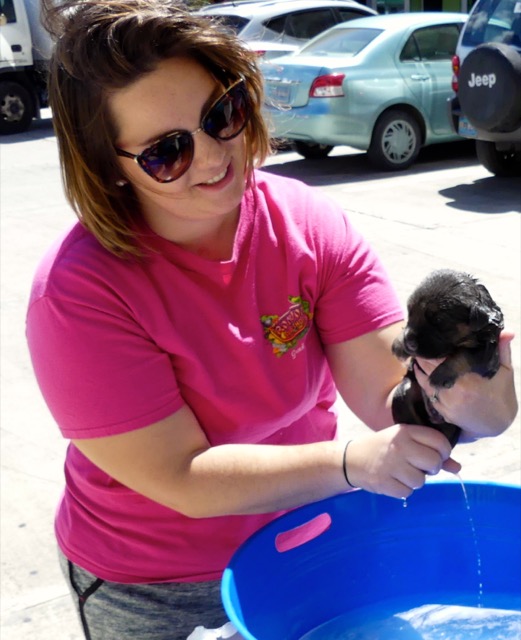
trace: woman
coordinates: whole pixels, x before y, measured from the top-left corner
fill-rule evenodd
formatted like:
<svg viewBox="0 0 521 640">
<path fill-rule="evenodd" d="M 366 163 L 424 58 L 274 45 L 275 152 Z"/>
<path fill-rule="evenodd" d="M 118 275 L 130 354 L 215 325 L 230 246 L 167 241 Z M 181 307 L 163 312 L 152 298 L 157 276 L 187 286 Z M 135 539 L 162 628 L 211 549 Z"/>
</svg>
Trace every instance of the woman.
<svg viewBox="0 0 521 640">
<path fill-rule="evenodd" d="M 64 571 L 76 600 L 86 639 L 184 640 L 196 626 L 219 627 L 227 621 L 219 597 L 219 577 L 234 551 L 249 535 L 283 511 L 357 487 L 401 498 L 424 485 L 426 474 L 460 470 L 442 433 L 416 425 L 393 425 L 390 402 L 404 372 L 389 347 L 401 328 L 402 310 L 380 262 L 337 205 L 303 184 L 257 171 L 269 152 L 269 137 L 261 115 L 262 87 L 254 56 L 230 34 L 164 0 L 92 0 L 47 7 L 46 24 L 57 40 L 50 75 L 50 95 L 67 197 L 81 220 L 51 249 L 36 274 L 27 319 L 27 335 L 36 375 L 47 403 L 64 436 L 70 440 L 65 466 L 66 488 L 56 516 L 56 532 Z M 440 392 L 438 409 L 470 438 L 499 434 L 514 420 L 516 405 L 507 335 L 502 342 L 502 369 L 491 381 L 465 375 L 453 388 Z M 338 390 L 348 405 L 374 431 L 349 443 L 336 439 L 337 425 L 333 404 Z M 437 363 L 424 361 L 417 377 L 430 394 L 427 375 Z"/>
</svg>

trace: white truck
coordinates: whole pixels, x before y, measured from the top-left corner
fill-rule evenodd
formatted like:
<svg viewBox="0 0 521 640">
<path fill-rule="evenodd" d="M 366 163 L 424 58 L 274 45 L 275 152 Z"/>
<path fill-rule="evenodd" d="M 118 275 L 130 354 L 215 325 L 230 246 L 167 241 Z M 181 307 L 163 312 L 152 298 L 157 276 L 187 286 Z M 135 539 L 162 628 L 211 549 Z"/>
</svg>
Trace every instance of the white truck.
<svg viewBox="0 0 521 640">
<path fill-rule="evenodd" d="M 52 46 L 51 38 L 41 25 L 39 0 L 0 0 L 0 135 L 14 134 L 26 131 L 31 125 L 34 118 L 39 118 L 41 109 L 47 107 L 47 68 Z"/>
</svg>

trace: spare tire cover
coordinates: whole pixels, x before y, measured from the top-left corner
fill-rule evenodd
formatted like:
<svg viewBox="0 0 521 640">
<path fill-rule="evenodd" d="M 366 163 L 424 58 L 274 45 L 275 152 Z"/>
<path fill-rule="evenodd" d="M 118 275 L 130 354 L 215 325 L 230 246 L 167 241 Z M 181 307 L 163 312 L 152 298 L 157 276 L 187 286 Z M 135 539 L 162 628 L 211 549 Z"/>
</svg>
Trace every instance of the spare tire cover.
<svg viewBox="0 0 521 640">
<path fill-rule="evenodd" d="M 491 132 L 511 132 L 521 126 L 521 53 L 514 48 L 502 43 L 488 43 L 479 46 L 468 54 L 461 67 L 459 78 L 459 96 L 462 112 L 474 127 Z"/>
</svg>

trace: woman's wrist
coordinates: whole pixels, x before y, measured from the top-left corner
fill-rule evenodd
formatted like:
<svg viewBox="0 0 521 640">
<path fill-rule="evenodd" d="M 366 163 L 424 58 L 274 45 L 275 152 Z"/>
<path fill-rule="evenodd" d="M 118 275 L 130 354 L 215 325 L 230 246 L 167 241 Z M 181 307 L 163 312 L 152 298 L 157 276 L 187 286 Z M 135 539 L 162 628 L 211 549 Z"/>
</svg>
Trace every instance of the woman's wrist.
<svg viewBox="0 0 521 640">
<path fill-rule="evenodd" d="M 350 489 L 354 489 L 359 488 L 353 484 L 350 479 L 349 474 L 349 466 L 347 458 L 349 445 L 351 444 L 352 440 L 348 440 L 346 444 L 343 451 L 343 458 L 342 462 L 343 468 L 343 472 L 346 482 Z"/>
</svg>

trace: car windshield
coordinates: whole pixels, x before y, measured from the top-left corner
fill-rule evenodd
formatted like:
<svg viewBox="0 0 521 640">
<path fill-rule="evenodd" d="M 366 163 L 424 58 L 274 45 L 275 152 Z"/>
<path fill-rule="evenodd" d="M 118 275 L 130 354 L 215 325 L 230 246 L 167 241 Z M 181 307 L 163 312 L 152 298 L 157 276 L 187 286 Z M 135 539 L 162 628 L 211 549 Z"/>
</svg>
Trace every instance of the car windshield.
<svg viewBox="0 0 521 640">
<path fill-rule="evenodd" d="M 500 42 L 521 47 L 521 3 L 517 0 L 485 0 L 470 16 L 462 38 L 462 44 L 471 48 L 487 42 Z"/>
<path fill-rule="evenodd" d="M 300 53 L 304 54 L 323 55 L 332 55 L 355 56 L 361 51 L 383 31 L 381 29 L 353 28 L 339 29 L 335 28 L 330 30 L 319 36 L 306 45 L 301 49 Z"/>
</svg>

